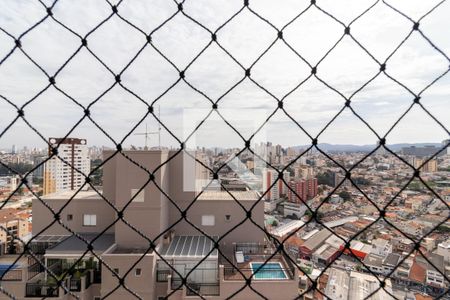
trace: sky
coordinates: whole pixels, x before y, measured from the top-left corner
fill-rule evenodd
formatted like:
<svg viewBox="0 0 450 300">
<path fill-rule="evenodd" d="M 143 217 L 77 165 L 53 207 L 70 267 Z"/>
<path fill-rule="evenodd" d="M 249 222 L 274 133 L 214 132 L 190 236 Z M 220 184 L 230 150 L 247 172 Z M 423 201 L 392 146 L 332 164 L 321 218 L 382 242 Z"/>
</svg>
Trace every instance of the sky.
<svg viewBox="0 0 450 300">
<path fill-rule="evenodd" d="M 349 1 L 317 0 L 317 6 L 310 6 L 310 1 L 250 1 L 250 10 L 245 8 L 225 26 L 220 26 L 242 8 L 242 1 L 218 0 L 185 0 L 182 11 L 213 32 L 217 30 L 217 43 L 211 41 L 210 33 L 181 13 L 159 26 L 179 9 L 175 2 L 166 0 L 152 1 L 124 0 L 118 7 L 119 15 L 146 33 L 152 32 L 152 45 L 147 45 L 121 75 L 121 82 L 129 91 L 117 85 L 104 94 L 115 82 L 114 76 L 84 47 L 73 57 L 81 43 L 80 38 L 49 17 L 21 38 L 22 50 L 46 72 L 51 75 L 65 65 L 55 78 L 57 88 L 52 86 L 40 93 L 49 84 L 46 75 L 17 48 L 0 66 L 0 150 L 13 146 L 44 147 L 44 139 L 64 136 L 83 116 L 83 109 L 72 100 L 86 106 L 98 99 L 90 108 L 91 117 L 118 143 L 146 115 L 148 105 L 156 101 L 156 116 L 159 107 L 162 121 L 180 141 L 184 141 L 212 108 L 209 100 L 218 101 L 218 112 L 247 139 L 260 127 L 253 141 L 269 141 L 287 146 L 310 144 L 310 137 L 297 126 L 296 121 L 311 136 L 316 137 L 346 103 L 341 94 L 347 97 L 359 90 L 352 98 L 352 107 L 380 136 L 384 135 L 412 103 L 414 96 L 406 89 L 388 77 L 392 77 L 417 94 L 449 69 L 450 39 L 448 35 L 450 6 L 447 0 L 420 21 L 420 29 L 429 40 L 444 53 L 437 52 L 418 31 L 414 31 L 398 50 L 393 52 L 411 30 L 413 23 L 380 1 L 353 0 Z M 387 136 L 387 143 L 440 142 L 449 137 L 450 119 L 450 74 L 446 74 L 421 94 L 421 103 L 446 129 L 440 126 L 416 104 Z M 120 73 L 146 44 L 145 35 L 115 15 L 87 37 L 88 47 L 115 74 Z M 0 60 L 14 48 L 14 39 L 5 33 L 18 37 L 47 14 L 42 4 L 33 0 L 2 0 L 0 7 Z M 54 18 L 83 37 L 112 13 L 111 6 L 105 1 L 79 0 L 59 0 L 52 10 Z M 377 136 L 349 110 L 345 109 L 318 138 L 321 143 L 344 144 L 375 144 Z M 243 140 L 214 112 L 189 141 L 197 145 L 226 147 L 243 145 Z M 88 119 L 84 119 L 69 136 L 87 138 L 89 145 L 113 146 L 113 142 Z M 390 1 L 385 2 L 417 21 L 440 1 Z M 144 132 L 146 123 L 150 131 L 158 131 L 158 123 L 150 114 L 122 144 L 144 146 L 144 137 L 134 134 Z M 39 94 L 35 99 L 24 107 L 25 118 L 42 136 L 37 135 L 21 118 L 4 132 L 17 115 L 17 110 L 4 99 L 20 107 Z M 178 146 L 178 141 L 162 127 L 161 142 L 167 146 Z M 371 57 L 348 35 L 343 37 L 344 27 L 329 15 L 350 26 L 351 35 L 369 52 Z M 373 58 L 383 63 L 387 57 L 386 74 L 382 73 L 367 85 L 363 85 L 380 71 Z M 290 116 L 279 110 L 262 126 L 277 107 L 277 99 L 283 99 L 283 106 Z M 283 40 L 277 39 L 277 30 L 256 16 L 255 12 L 279 29 L 283 28 Z M 317 65 L 317 77 L 311 76 L 311 68 L 291 50 L 293 49 L 312 66 Z M 158 144 L 156 135 L 151 135 L 149 144 L 154 147 Z M 244 70 L 250 67 L 252 80 L 244 77 Z M 357 20 L 352 21 L 374 3 L 373 8 Z M 185 70 L 185 81 L 179 81 L 179 70 Z M 322 60 L 331 47 L 342 38 L 337 46 Z M 273 43 L 272 47 L 258 60 L 259 56 Z M 340 93 L 324 85 L 322 80 Z M 236 59 L 230 58 L 221 47 Z M 172 63 L 162 57 L 162 52 Z M 208 48 L 198 55 L 209 44 Z"/>
</svg>

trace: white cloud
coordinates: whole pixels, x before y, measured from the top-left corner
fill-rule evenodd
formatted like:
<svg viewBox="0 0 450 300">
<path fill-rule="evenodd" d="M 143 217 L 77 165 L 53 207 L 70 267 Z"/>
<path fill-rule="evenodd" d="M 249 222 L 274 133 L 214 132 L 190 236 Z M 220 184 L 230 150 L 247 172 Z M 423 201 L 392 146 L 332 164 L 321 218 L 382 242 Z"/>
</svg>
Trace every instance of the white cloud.
<svg viewBox="0 0 450 300">
<path fill-rule="evenodd" d="M 178 138 L 183 136 L 182 111 L 191 108 L 211 109 L 210 101 L 181 81 L 165 95 L 167 89 L 179 79 L 178 71 L 156 51 L 161 52 L 182 71 L 212 39 L 210 33 L 179 13 L 151 36 L 157 51 L 148 45 L 121 76 L 122 83 L 149 104 L 156 100 L 161 107 L 161 118 Z M 171 1 L 151 1 L 125 0 L 119 7 L 119 14 L 144 31 L 140 32 L 114 16 L 88 37 L 88 47 L 115 73 L 119 73 L 146 43 L 146 35 L 177 11 L 177 5 Z M 223 94 L 244 76 L 244 70 L 214 43 L 186 71 L 186 80 L 214 101 L 220 98 L 219 108 L 237 108 L 264 109 L 269 115 L 277 106 L 276 100 L 247 79 L 222 98 Z M 425 41 L 417 31 L 386 64 L 386 72 L 417 92 L 448 69 L 449 61 Z M 352 99 L 353 107 L 382 136 L 413 101 L 412 95 L 384 75 L 380 75 Z M 317 75 L 348 97 L 379 71 L 379 66 L 347 36 L 319 65 Z M 351 33 L 378 61 L 384 61 L 412 28 L 412 23 L 379 1 L 372 10 L 351 25 Z M 315 7 L 311 8 L 282 31 L 286 42 L 314 66 L 344 33 L 344 27 Z M 277 31 L 246 9 L 217 32 L 217 41 L 247 69 L 277 37 Z M 316 135 L 346 103 L 343 98 L 312 77 L 285 99 L 285 108 L 311 135 Z M 114 83 L 114 76 L 83 47 L 56 77 L 56 85 L 85 107 L 97 99 Z M 252 69 L 252 78 L 278 98 L 282 98 L 310 74 L 310 68 L 279 39 Z M 23 49 L 51 76 L 81 45 L 80 39 L 49 18 L 22 38 Z M 147 113 L 146 105 L 133 95 L 116 86 L 91 107 L 92 117 L 118 142 Z M 25 116 L 47 137 L 64 135 L 83 115 L 83 109 L 51 87 L 25 108 Z M 0 94 L 21 106 L 49 84 L 46 76 L 17 49 L 0 67 Z M 79 35 L 84 36 L 113 12 L 106 2 L 61 0 L 53 7 L 54 16 Z M 45 8 L 36 1 L 10 0 L 0 2 L 0 28 L 17 37 L 45 16 Z M 202 1 L 185 1 L 184 11 L 213 32 L 242 7 L 242 1 Z M 439 141 L 448 137 L 446 132 L 437 128 L 430 119 L 423 122 L 428 125 L 416 127 L 417 119 L 426 115 L 416 108 L 388 138 L 388 142 L 404 142 Z M 374 137 L 362 123 L 347 111 L 326 132 L 326 142 L 364 144 L 376 142 Z M 309 5 L 310 1 L 283 1 L 283 4 L 267 1 L 250 1 L 250 7 L 280 29 Z M 450 40 L 446 31 L 450 6 L 447 1 L 421 21 L 420 29 L 448 55 Z M 422 102 L 448 129 L 449 93 L 450 80 L 448 75 L 423 93 Z M 274 141 L 285 144 L 304 144 L 307 140 L 297 127 L 280 111 L 267 125 L 267 136 Z M 320 7 L 347 24 L 371 5 L 373 1 L 323 1 L 316 1 Z M 0 148 L 8 148 L 12 145 L 43 145 L 43 141 L 20 121 L 0 138 Z M 438 1 L 387 1 L 416 20 L 434 6 Z M 85 120 L 72 134 L 88 138 L 90 144 L 113 145 L 89 120 Z M 0 133 L 14 118 L 17 110 L 0 98 L 0 109 L 5 117 L 0 118 Z M 14 41 L 0 30 L 0 60 L 14 47 Z M 221 127 L 214 130 L 204 128 L 202 141 L 209 142 L 213 134 L 221 135 Z M 146 122 L 156 131 L 157 121 L 150 115 L 136 131 L 142 132 Z M 163 130 L 162 142 L 176 146 L 175 140 Z M 125 144 L 141 145 L 143 140 L 132 134 Z"/>
</svg>

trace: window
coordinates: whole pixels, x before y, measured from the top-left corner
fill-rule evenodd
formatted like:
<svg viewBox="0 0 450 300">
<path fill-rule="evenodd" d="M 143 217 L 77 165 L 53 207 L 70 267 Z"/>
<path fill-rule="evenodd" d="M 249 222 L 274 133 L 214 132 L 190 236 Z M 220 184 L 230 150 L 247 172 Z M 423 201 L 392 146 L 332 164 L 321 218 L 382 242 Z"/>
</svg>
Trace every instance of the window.
<svg viewBox="0 0 450 300">
<path fill-rule="evenodd" d="M 215 216 L 213 215 L 203 215 L 202 218 L 202 226 L 214 226 L 215 224 Z"/>
<path fill-rule="evenodd" d="M 90 215 L 87 214 L 83 215 L 83 226 L 96 226 L 96 215 Z"/>
<path fill-rule="evenodd" d="M 133 202 L 144 202 L 144 190 L 142 190 L 133 200 Z M 131 189 L 131 197 L 133 197 L 138 193 L 139 189 Z"/>
<path fill-rule="evenodd" d="M 67 217 L 67 221 L 72 221 L 73 219 L 73 215 L 72 214 L 68 214 Z"/>
<path fill-rule="evenodd" d="M 135 276 L 141 276 L 141 268 L 136 268 L 135 271 Z"/>
<path fill-rule="evenodd" d="M 94 300 L 99 300 L 102 298 L 99 296 L 94 296 Z"/>
<path fill-rule="evenodd" d="M 231 215 L 227 215 L 229 214 L 225 215 L 225 219 L 226 221 L 230 221 L 231 219 Z"/>
</svg>

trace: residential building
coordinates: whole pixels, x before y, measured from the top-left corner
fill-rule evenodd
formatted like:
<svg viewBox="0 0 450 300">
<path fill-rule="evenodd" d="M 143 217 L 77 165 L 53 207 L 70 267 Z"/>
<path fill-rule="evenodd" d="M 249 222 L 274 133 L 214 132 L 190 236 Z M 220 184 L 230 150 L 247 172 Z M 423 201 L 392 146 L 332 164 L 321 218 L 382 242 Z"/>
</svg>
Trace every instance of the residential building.
<svg viewBox="0 0 450 300">
<path fill-rule="evenodd" d="M 21 218 L 16 209 L 8 208 L 2 208 L 0 211 L 0 256 L 7 253 L 12 254 L 17 252 L 21 252 L 22 245 L 18 240 L 14 240 L 17 238 L 21 240 L 26 240 L 29 234 L 29 223 L 27 219 Z"/>
<path fill-rule="evenodd" d="M 66 190 L 76 190 L 80 188 L 84 185 L 83 189 L 87 189 L 89 185 L 85 184 L 85 176 L 88 176 L 90 172 L 90 159 L 86 140 L 77 138 L 50 138 L 49 143 L 48 156 L 52 155 L 52 150 L 57 148 L 57 155 L 52 157 L 46 161 L 44 168 L 44 181 L 43 194 L 45 195 Z"/>
<path fill-rule="evenodd" d="M 392 252 L 392 244 L 388 241 L 384 239 L 379 238 L 377 239 L 376 239 L 371 242 L 372 246 L 371 253 L 384 258 L 389 254 Z"/>
<path fill-rule="evenodd" d="M 299 272 L 282 253 L 277 253 L 275 247 L 265 239 L 265 233 L 258 226 L 264 227 L 263 204 L 258 193 L 254 191 L 236 191 L 206 190 L 200 194 L 198 190 L 191 188 L 200 176 L 210 176 L 191 156 L 173 151 L 153 150 L 149 151 L 123 151 L 124 155 L 109 151 L 104 152 L 103 191 L 100 195 L 93 191 L 82 191 L 76 194 L 69 190 L 44 196 L 45 205 L 38 199 L 33 200 L 33 232 L 36 236 L 31 248 L 39 254 L 39 259 L 58 276 L 67 276 L 68 290 L 56 286 L 52 276 L 45 272 L 34 272 L 31 277 L 24 274 L 19 282 L 6 282 L 1 286 L 20 299 L 31 297 L 51 297 L 55 299 L 66 299 L 72 295 L 84 299 L 130 299 L 130 292 L 121 285 L 122 279 L 127 288 L 143 299 L 160 299 L 170 295 L 170 299 L 191 299 L 196 296 L 226 299 L 246 283 L 244 276 L 250 276 L 254 273 L 251 288 L 271 299 L 292 299 L 298 296 Z M 262 269 L 260 277 L 256 271 L 261 261 L 270 256 L 269 262 L 280 269 L 277 279 L 266 277 Z M 253 290 L 246 288 L 232 298 L 241 299 L 251 299 L 255 295 Z M 49 227 L 49 220 L 56 220 L 49 208 L 57 211 L 64 206 L 56 221 Z M 247 218 L 250 207 L 252 220 L 240 223 Z M 153 170 L 160 165 L 159 170 L 151 175 L 146 170 Z M 183 277 L 188 277 L 183 286 Z"/>
<path fill-rule="evenodd" d="M 279 178 L 277 170 L 271 169 L 266 168 L 262 170 L 262 193 L 265 194 L 264 197 L 267 200 L 273 201 L 281 199 L 280 198 L 280 186 L 279 182 L 276 182 Z"/>
<path fill-rule="evenodd" d="M 299 203 L 303 203 L 310 199 L 314 198 L 318 194 L 317 178 L 311 178 L 309 179 L 292 180 L 289 184 L 292 190 L 288 191 L 288 198 L 290 202 Z M 293 190 L 296 194 L 291 191 Z"/>
<path fill-rule="evenodd" d="M 290 216 L 295 216 L 298 218 L 299 218 L 303 217 L 307 209 L 306 205 L 305 205 L 302 203 L 295 203 L 287 201 L 286 200 L 283 204 L 283 212 L 285 217 Z"/>
<path fill-rule="evenodd" d="M 436 159 L 427 160 L 426 158 L 420 158 L 413 156 L 410 161 L 412 165 L 416 168 L 422 167 L 420 169 L 420 171 L 425 172 L 437 172 L 437 168 L 438 168 Z M 423 163 L 423 167 L 422 165 Z"/>
<path fill-rule="evenodd" d="M 444 258 L 445 262 L 450 262 L 450 239 L 438 244 L 437 250 L 437 254 L 442 256 Z"/>
</svg>

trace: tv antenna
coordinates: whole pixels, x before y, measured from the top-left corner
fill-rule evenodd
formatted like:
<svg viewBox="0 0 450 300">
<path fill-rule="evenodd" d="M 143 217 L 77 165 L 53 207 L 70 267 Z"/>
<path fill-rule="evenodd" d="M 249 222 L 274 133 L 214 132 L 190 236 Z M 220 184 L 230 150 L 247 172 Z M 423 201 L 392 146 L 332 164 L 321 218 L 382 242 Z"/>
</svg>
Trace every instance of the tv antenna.
<svg viewBox="0 0 450 300">
<path fill-rule="evenodd" d="M 144 136 L 145 142 L 145 146 L 144 150 L 148 150 L 148 142 L 150 138 L 150 135 L 154 135 L 157 134 L 158 136 L 158 145 L 160 150 L 161 148 L 161 133 L 160 114 L 160 106 L 158 106 L 158 131 L 148 131 L 148 125 L 146 122 L 145 128 L 145 132 L 140 133 L 136 133 L 133 135 L 139 135 Z"/>
</svg>

